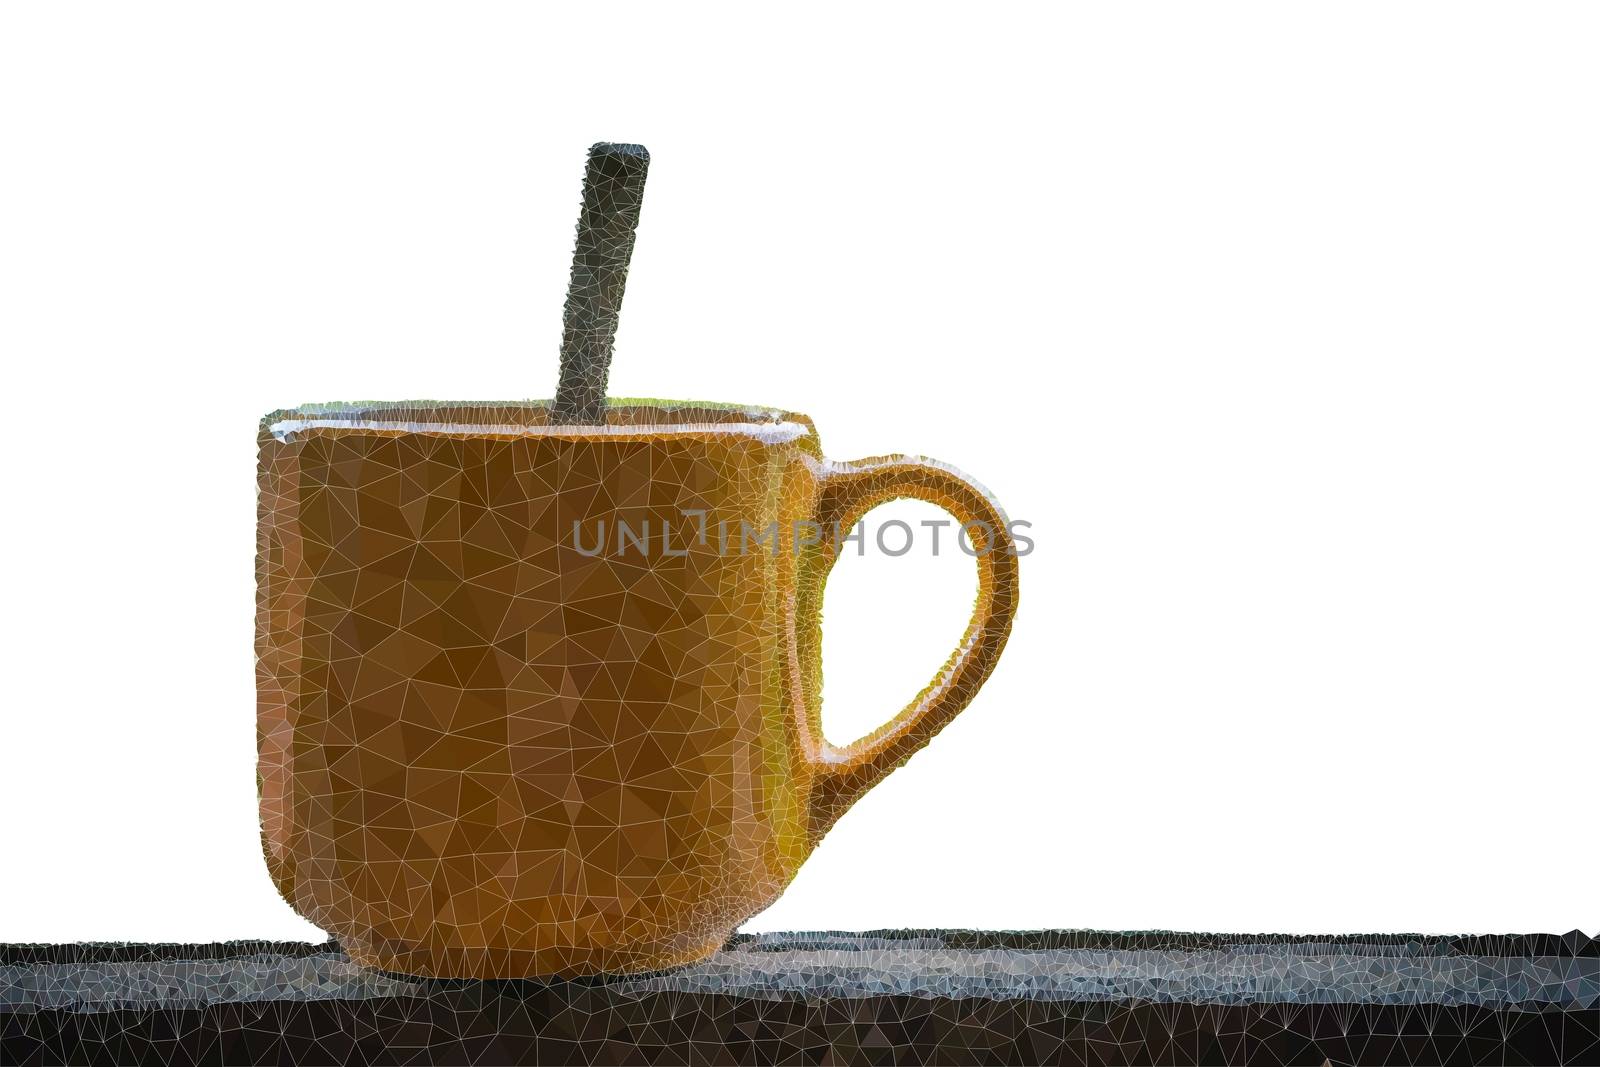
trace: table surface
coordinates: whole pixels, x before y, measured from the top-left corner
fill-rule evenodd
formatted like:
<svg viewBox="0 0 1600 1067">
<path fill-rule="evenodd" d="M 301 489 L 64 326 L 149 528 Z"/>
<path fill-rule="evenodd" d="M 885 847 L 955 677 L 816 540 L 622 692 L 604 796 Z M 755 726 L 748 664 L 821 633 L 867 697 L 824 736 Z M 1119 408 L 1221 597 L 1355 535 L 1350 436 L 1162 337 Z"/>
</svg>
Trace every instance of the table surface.
<svg viewBox="0 0 1600 1067">
<path fill-rule="evenodd" d="M 432 981 L 362 970 L 332 944 L 242 942 L 214 945 L 0 945 L 0 1062 L 120 1061 L 138 1054 L 169 1062 L 250 1061 L 483 1062 L 483 1056 L 601 1062 L 1325 1062 L 1600 1062 L 1600 943 L 1581 934 L 1460 936 L 1388 935 L 1320 937 L 1076 931 L 993 932 L 948 930 L 740 935 L 704 963 L 657 974 L 561 982 Z"/>
</svg>

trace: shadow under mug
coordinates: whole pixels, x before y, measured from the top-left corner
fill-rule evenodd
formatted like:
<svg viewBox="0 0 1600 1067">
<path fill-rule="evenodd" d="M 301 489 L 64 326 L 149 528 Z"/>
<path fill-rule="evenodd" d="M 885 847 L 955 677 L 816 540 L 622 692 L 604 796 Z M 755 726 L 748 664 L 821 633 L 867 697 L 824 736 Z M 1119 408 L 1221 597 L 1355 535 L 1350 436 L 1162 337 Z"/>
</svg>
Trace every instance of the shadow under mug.
<svg viewBox="0 0 1600 1067">
<path fill-rule="evenodd" d="M 267 865 L 284 898 L 364 965 L 421 976 L 503 978 L 653 971 L 711 955 L 740 923 L 773 902 L 829 827 L 866 790 L 916 751 L 968 704 L 999 658 L 1017 606 L 1017 557 L 1004 514 L 983 488 L 947 466 L 897 455 L 840 464 L 825 461 L 811 420 L 795 413 L 712 404 L 617 401 L 603 426 L 550 425 L 545 403 L 340 405 L 275 412 L 261 422 L 256 626 L 260 814 Z M 968 528 L 980 575 L 976 608 L 958 648 L 915 700 L 878 731 L 846 747 L 831 746 L 820 733 L 820 613 L 825 579 L 851 529 L 872 507 L 900 497 L 932 501 Z"/>
</svg>

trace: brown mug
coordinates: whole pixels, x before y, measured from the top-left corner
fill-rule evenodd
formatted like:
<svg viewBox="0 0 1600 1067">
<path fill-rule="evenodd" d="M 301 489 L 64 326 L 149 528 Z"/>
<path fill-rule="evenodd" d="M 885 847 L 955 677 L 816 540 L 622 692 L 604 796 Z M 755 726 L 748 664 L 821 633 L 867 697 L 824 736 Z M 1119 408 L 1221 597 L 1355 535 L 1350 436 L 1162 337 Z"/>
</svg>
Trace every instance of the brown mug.
<svg viewBox="0 0 1600 1067">
<path fill-rule="evenodd" d="M 1005 516 L 985 490 L 948 466 L 896 455 L 841 465 L 824 460 L 812 421 L 796 413 L 716 404 L 614 401 L 602 426 L 551 425 L 547 404 L 344 404 L 274 412 L 260 424 L 257 651 L 260 816 L 267 864 L 283 897 L 364 965 L 421 976 L 499 978 L 652 971 L 711 955 L 737 926 L 776 898 L 829 827 L 865 791 L 914 753 L 970 702 L 1000 656 L 1017 606 L 1018 559 Z M 887 725 L 847 747 L 831 746 L 820 733 L 820 613 L 825 579 L 851 529 L 872 507 L 902 497 L 940 504 L 967 529 L 979 569 L 979 598 L 964 638 L 936 677 Z"/>
</svg>

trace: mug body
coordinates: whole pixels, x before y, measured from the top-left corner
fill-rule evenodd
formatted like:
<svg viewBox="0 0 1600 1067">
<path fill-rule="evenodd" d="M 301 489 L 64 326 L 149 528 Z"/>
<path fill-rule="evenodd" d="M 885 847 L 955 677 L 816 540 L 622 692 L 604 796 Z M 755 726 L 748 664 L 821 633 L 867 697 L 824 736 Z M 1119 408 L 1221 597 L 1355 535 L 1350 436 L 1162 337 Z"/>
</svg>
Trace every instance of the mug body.
<svg viewBox="0 0 1600 1067">
<path fill-rule="evenodd" d="M 260 430 L 257 625 L 259 781 L 264 850 L 278 889 L 300 914 L 333 934 L 359 964 L 425 976 L 497 978 L 654 970 L 702 958 L 783 889 L 810 848 L 806 804 L 811 784 L 803 746 L 816 671 L 796 664 L 794 522 L 812 513 L 820 448 L 810 420 L 782 411 L 619 401 L 603 427 L 550 426 L 544 404 L 318 406 L 268 415 Z"/>
</svg>

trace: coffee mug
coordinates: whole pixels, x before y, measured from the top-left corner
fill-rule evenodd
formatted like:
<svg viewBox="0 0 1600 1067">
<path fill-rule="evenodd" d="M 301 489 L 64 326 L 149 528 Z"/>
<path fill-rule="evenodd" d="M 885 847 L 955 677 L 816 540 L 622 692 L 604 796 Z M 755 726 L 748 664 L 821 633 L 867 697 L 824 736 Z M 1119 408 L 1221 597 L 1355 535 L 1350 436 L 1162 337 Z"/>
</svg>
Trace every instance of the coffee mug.
<svg viewBox="0 0 1600 1067">
<path fill-rule="evenodd" d="M 812 421 L 793 412 L 698 403 L 614 401 L 602 426 L 551 425 L 546 403 L 329 405 L 274 412 L 260 424 L 256 635 L 260 811 L 266 863 L 283 897 L 362 965 L 420 976 L 502 978 L 652 971 L 702 959 L 777 897 L 830 826 L 858 797 L 922 746 L 972 700 L 1004 646 L 1017 604 L 1018 558 L 1005 515 L 982 487 L 947 466 L 914 457 L 883 456 L 846 464 L 825 461 Z M 820 616 L 825 578 L 858 521 L 873 507 L 903 497 L 941 505 L 965 527 L 980 575 L 977 603 L 964 637 L 936 677 L 887 725 L 848 746 L 830 745 L 820 731 Z"/>
</svg>

